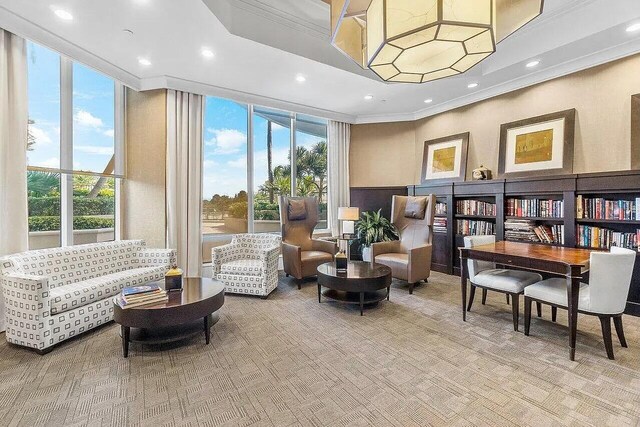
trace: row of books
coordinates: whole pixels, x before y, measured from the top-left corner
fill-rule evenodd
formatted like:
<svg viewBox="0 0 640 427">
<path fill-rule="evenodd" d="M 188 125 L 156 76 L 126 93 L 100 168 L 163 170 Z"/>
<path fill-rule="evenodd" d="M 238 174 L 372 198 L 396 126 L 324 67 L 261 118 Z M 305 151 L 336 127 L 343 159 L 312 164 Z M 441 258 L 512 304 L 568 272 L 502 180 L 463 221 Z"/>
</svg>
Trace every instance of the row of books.
<svg viewBox="0 0 640 427">
<path fill-rule="evenodd" d="M 433 227 L 433 231 L 437 233 L 446 233 L 447 231 L 447 218 L 445 217 L 435 217 L 434 220 Z"/>
<path fill-rule="evenodd" d="M 440 202 L 436 202 L 435 209 L 435 214 L 438 215 L 446 215 L 447 213 L 447 204 L 445 203 Z"/>
<path fill-rule="evenodd" d="M 520 220 L 510 219 L 504 222 L 505 230 L 505 239 L 520 242 L 539 242 L 553 244 L 564 244 L 564 225 L 537 225 L 533 220 Z"/>
<path fill-rule="evenodd" d="M 124 288 L 120 294 L 116 298 L 116 303 L 124 309 L 148 305 L 152 305 L 165 303 L 169 300 L 166 291 L 162 289 L 157 285 L 151 285 L 147 285 Z"/>
<path fill-rule="evenodd" d="M 463 215 L 471 215 L 492 216 L 496 216 L 496 204 L 492 203 L 475 200 L 460 200 L 456 202 L 456 213 Z"/>
<path fill-rule="evenodd" d="M 576 202 L 576 218 L 595 219 L 624 220 L 640 220 L 640 198 L 636 198 L 635 201 L 629 200 L 607 200 L 603 198 L 588 198 L 578 194 Z"/>
<path fill-rule="evenodd" d="M 604 228 L 583 225 L 579 225 L 577 228 L 577 240 L 578 246 L 591 248 L 604 249 L 608 249 L 612 246 L 615 246 L 629 248 L 638 248 L 638 243 L 640 240 L 640 228 L 635 233 L 623 232 L 619 232 Z"/>
<path fill-rule="evenodd" d="M 490 235 L 495 234 L 495 224 L 491 222 L 478 220 L 457 220 L 457 234 L 466 235 Z"/>
<path fill-rule="evenodd" d="M 564 200 L 523 199 L 519 199 L 512 198 L 507 199 L 506 208 L 506 216 L 529 217 L 563 218 Z"/>
</svg>

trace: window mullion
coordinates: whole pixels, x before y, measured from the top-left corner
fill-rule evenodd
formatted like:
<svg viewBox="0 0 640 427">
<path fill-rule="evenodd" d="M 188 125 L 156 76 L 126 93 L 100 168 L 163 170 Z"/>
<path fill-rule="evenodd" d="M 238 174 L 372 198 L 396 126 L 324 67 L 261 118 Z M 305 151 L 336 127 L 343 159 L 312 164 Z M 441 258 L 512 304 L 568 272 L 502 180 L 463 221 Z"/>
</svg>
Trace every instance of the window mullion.
<svg viewBox="0 0 640 427">
<path fill-rule="evenodd" d="M 291 128 L 290 137 L 290 144 L 291 180 L 291 196 L 297 196 L 297 157 L 295 132 L 296 120 L 294 114 L 290 121 L 290 130 Z"/>
<path fill-rule="evenodd" d="M 247 197 L 248 213 L 247 211 L 248 232 L 253 233 L 255 229 L 254 226 L 254 181 L 254 146 L 253 123 L 253 112 L 254 108 L 253 105 L 248 105 L 247 108 L 247 180 Z"/>
<path fill-rule="evenodd" d="M 60 64 L 60 134 L 60 166 L 62 170 L 73 170 L 73 70 L 72 61 L 67 58 L 61 57 Z M 61 246 L 68 246 L 73 244 L 73 174 L 61 174 L 61 225 L 60 229 L 61 235 Z"/>
</svg>

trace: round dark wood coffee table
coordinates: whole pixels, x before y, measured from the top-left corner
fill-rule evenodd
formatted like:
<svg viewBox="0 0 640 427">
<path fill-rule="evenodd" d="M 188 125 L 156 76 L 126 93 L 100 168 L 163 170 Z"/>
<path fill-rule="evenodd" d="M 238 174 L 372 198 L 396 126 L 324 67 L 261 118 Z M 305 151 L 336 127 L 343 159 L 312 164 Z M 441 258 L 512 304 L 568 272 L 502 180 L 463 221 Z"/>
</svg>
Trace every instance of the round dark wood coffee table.
<svg viewBox="0 0 640 427">
<path fill-rule="evenodd" d="M 347 271 L 338 271 L 334 262 L 325 263 L 317 267 L 318 277 L 318 299 L 321 303 L 321 296 L 340 302 L 360 305 L 360 314 L 363 315 L 364 305 L 373 304 L 385 299 L 389 300 L 389 295 L 391 280 L 391 269 L 385 265 L 360 261 L 350 261 L 347 266 Z M 329 288 L 322 292 L 322 286 Z"/>
<path fill-rule="evenodd" d="M 136 342 L 150 344 L 159 344 L 171 342 L 187 338 L 195 335 L 204 332 L 206 344 L 210 343 L 210 328 L 218 319 L 216 312 L 224 305 L 224 286 L 221 282 L 208 278 L 184 278 L 182 291 L 168 291 L 168 302 L 159 304 L 124 309 L 114 302 L 114 321 L 121 325 L 122 346 L 124 357 L 128 357 L 129 342 Z M 163 289 L 164 282 L 155 282 Z"/>
</svg>

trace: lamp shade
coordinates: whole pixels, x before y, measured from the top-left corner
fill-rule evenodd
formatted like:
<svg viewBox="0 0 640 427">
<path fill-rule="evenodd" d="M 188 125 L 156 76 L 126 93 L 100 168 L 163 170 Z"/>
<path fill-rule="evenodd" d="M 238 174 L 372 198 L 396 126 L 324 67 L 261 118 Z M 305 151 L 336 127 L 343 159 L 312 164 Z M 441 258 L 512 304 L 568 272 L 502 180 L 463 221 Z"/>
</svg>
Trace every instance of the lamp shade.
<svg viewBox="0 0 640 427">
<path fill-rule="evenodd" d="M 338 210 L 338 220 L 351 221 L 357 221 L 359 218 L 359 208 L 357 207 L 339 207 Z"/>
</svg>

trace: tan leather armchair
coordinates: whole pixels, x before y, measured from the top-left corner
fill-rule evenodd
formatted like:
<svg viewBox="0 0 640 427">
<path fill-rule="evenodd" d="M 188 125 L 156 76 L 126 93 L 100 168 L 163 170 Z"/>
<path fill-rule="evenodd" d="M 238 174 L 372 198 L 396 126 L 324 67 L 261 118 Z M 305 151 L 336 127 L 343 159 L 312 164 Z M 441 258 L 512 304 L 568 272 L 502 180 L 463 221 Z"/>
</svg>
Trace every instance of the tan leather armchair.
<svg viewBox="0 0 640 427">
<path fill-rule="evenodd" d="M 317 267 L 324 263 L 333 261 L 337 250 L 336 243 L 312 238 L 313 231 L 318 222 L 318 203 L 316 197 L 295 197 L 279 196 L 280 218 L 282 230 L 282 250 L 284 269 L 287 276 L 291 275 L 299 280 L 305 277 L 317 275 Z M 304 218 L 294 218 L 291 214 L 290 201 L 304 201 Z M 298 289 L 302 285 L 298 283 Z"/>
<path fill-rule="evenodd" d="M 432 229 L 435 210 L 435 195 L 422 196 L 427 200 L 424 212 L 424 218 L 415 218 L 405 216 L 407 201 L 417 202 L 420 197 L 412 198 L 405 196 L 393 196 L 391 223 L 395 225 L 399 234 L 399 240 L 386 242 L 374 243 L 372 247 L 372 260 L 377 263 L 384 264 L 392 269 L 392 277 L 409 282 L 409 293 L 412 294 L 414 285 L 422 280 L 427 280 L 430 274 L 432 251 Z M 413 212 L 414 216 L 420 216 L 420 212 Z"/>
</svg>

